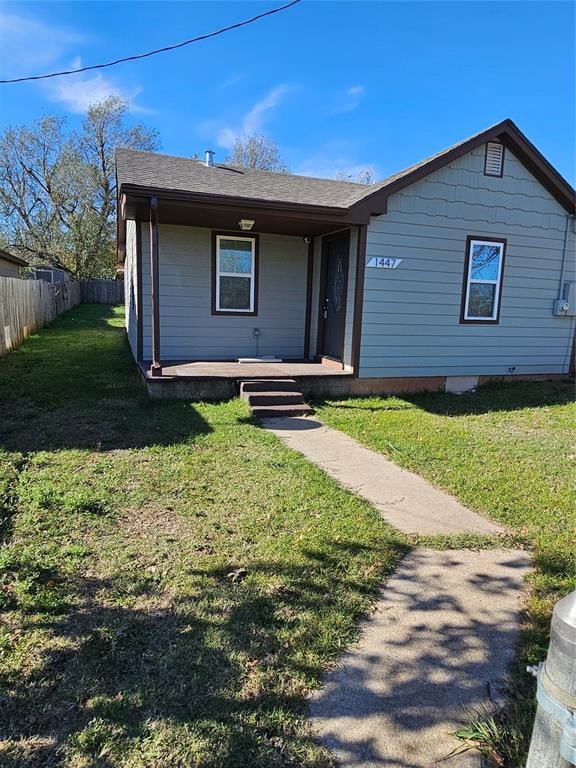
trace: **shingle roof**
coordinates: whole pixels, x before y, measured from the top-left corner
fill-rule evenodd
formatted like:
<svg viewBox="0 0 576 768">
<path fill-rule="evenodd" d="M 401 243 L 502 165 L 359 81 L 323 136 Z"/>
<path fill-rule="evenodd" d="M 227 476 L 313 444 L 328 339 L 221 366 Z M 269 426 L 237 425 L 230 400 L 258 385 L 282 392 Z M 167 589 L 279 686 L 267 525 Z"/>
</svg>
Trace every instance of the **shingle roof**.
<svg viewBox="0 0 576 768">
<path fill-rule="evenodd" d="M 202 193 L 300 204 L 321 205 L 333 207 L 347 207 L 358 195 L 372 190 L 372 186 L 350 182 L 301 176 L 283 173 L 275 173 L 223 165 L 206 166 L 203 162 L 192 159 L 119 148 L 116 153 L 117 178 L 119 187 L 128 184 Z"/>
<path fill-rule="evenodd" d="M 350 182 L 260 171 L 223 165 L 207 166 L 198 160 L 118 148 L 116 156 L 118 187 L 129 184 L 146 187 L 274 202 L 321 206 L 348 209 L 369 198 L 365 207 L 379 200 L 384 200 L 391 194 L 486 142 L 494 139 L 503 141 L 566 209 L 573 214 L 575 209 L 575 194 L 573 189 L 510 119 L 506 119 L 375 184 L 369 185 Z"/>
</svg>

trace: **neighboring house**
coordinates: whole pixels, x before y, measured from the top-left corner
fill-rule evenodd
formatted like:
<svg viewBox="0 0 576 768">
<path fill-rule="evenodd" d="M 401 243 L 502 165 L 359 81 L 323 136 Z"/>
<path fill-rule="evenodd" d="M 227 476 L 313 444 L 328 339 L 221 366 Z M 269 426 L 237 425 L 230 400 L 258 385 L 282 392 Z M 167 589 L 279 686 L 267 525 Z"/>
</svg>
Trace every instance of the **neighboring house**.
<svg viewBox="0 0 576 768">
<path fill-rule="evenodd" d="M 67 270 L 50 265 L 31 265 L 27 271 L 27 277 L 30 279 L 42 280 L 51 283 L 63 282 L 71 279 L 71 275 Z"/>
<path fill-rule="evenodd" d="M 235 168 L 196 160 L 122 149 L 117 152 L 119 203 L 119 255 L 125 266 L 128 339 L 152 394 L 211 396 L 225 393 L 218 381 L 267 375 L 292 376 L 316 391 L 370 393 L 442 388 L 463 390 L 493 377 L 561 377 L 569 372 L 576 311 L 574 190 L 509 119 L 373 186 Z M 280 357 L 284 364 L 254 367 L 233 361 L 264 356 Z"/>
<path fill-rule="evenodd" d="M 21 269 L 28 266 L 26 262 L 14 256 L 8 252 L 0 248 L 0 277 L 4 277 L 19 278 L 21 273 Z"/>
</svg>

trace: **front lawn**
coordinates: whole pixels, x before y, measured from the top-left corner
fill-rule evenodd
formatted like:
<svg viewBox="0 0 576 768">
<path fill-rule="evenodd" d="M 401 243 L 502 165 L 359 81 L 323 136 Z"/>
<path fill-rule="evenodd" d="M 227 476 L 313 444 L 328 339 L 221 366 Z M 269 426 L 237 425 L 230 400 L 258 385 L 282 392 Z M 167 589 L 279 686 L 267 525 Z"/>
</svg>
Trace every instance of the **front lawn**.
<svg viewBox="0 0 576 768">
<path fill-rule="evenodd" d="M 246 768 L 330 766 L 329 756 L 309 738 L 303 699 L 308 688 L 318 685 L 322 670 L 352 637 L 358 617 L 373 601 L 383 576 L 406 545 L 367 504 L 350 494 L 271 435 L 251 424 L 242 401 L 213 405 L 149 402 L 136 378 L 125 340 L 121 311 L 90 304 L 74 309 L 0 361 L 0 492 L 2 545 L 0 549 L 0 676 L 0 762 L 4 767 Z"/>
<path fill-rule="evenodd" d="M 469 507 L 506 525 L 534 550 L 536 571 L 532 578 L 528 618 L 515 681 L 517 694 L 500 730 L 498 747 L 513 768 L 520 766 L 530 735 L 534 696 L 534 684 L 524 671 L 525 664 L 544 660 L 547 648 L 549 623 L 554 602 L 576 587 L 576 473 L 576 412 L 573 383 L 547 383 L 490 384 L 469 395 L 426 394 L 401 397 L 353 399 L 320 403 L 318 410 L 321 419 L 387 456 L 400 465 L 416 472 L 437 486 L 450 491 Z M 438 540 L 426 542 L 433 545 L 448 545 L 456 541 Z"/>
</svg>

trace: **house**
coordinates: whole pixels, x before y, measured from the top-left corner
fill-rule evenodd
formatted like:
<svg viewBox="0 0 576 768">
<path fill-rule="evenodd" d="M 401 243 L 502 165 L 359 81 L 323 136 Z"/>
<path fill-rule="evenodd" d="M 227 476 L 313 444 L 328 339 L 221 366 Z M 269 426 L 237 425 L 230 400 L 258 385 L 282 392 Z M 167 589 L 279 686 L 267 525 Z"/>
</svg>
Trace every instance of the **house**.
<svg viewBox="0 0 576 768">
<path fill-rule="evenodd" d="M 42 280 L 51 283 L 64 282 L 71 279 L 71 275 L 67 270 L 47 264 L 43 264 L 39 265 L 31 265 L 27 271 L 27 277 L 30 279 Z"/>
<path fill-rule="evenodd" d="M 234 394 L 240 381 L 252 378 L 295 378 L 305 393 L 358 394 L 447 389 L 459 392 L 491 379 L 560 378 L 569 373 L 576 312 L 574 191 L 511 120 L 506 120 L 373 186 L 217 165 L 207 151 L 206 162 L 124 149 L 117 151 L 119 260 L 125 263 L 127 332 L 130 345 L 151 395 L 214 398 Z"/>
<path fill-rule="evenodd" d="M 10 253 L 0 248 L 0 277 L 20 278 L 21 269 L 28 266 L 26 262 L 21 259 L 14 256 Z"/>
</svg>

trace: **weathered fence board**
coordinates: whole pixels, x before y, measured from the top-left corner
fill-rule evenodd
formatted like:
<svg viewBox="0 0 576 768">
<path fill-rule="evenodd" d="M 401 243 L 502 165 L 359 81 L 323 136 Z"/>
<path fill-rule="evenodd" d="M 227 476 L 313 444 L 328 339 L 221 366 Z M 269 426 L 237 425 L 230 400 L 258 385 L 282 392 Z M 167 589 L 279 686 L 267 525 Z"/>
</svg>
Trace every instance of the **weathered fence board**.
<svg viewBox="0 0 576 768">
<path fill-rule="evenodd" d="M 80 285 L 76 280 L 57 283 L 48 283 L 41 280 L 28 280 L 0 277 L 0 356 L 18 347 L 28 335 L 49 323 L 59 315 L 81 302 L 81 292 Z"/>
<path fill-rule="evenodd" d="M 81 289 L 82 303 L 124 304 L 124 280 L 92 279 L 80 281 Z"/>
</svg>

